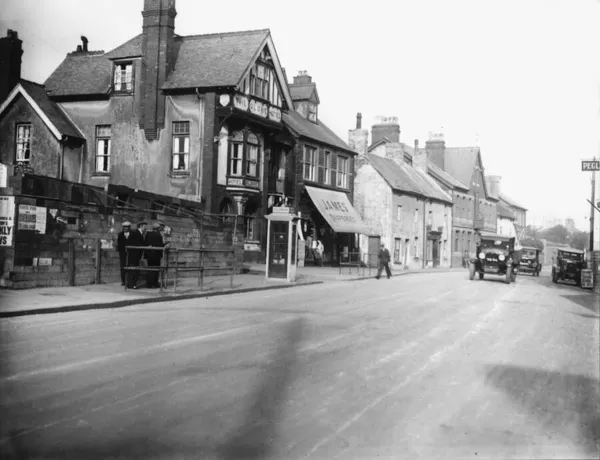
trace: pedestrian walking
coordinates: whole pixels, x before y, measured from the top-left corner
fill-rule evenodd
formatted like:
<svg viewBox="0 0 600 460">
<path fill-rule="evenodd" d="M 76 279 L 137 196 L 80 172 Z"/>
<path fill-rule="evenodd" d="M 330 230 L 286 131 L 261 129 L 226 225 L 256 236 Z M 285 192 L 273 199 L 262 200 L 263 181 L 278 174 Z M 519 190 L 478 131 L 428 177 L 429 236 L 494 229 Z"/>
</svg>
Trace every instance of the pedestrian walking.
<svg viewBox="0 0 600 460">
<path fill-rule="evenodd" d="M 147 231 L 144 245 L 152 247 L 163 248 L 164 246 L 164 241 L 160 232 L 161 228 L 161 223 L 155 222 L 152 231 Z M 147 262 L 147 266 L 150 268 L 160 267 L 163 255 L 163 251 L 155 250 L 145 250 L 145 258 Z M 147 288 L 159 288 L 159 278 L 160 272 L 157 270 L 148 270 L 146 276 Z"/>
<path fill-rule="evenodd" d="M 141 220 L 143 221 L 138 222 L 136 230 L 131 232 L 131 235 L 128 241 L 128 246 L 144 246 L 145 242 L 145 228 L 148 222 Z M 141 261 L 143 257 L 144 253 L 142 249 L 131 249 L 129 252 L 129 266 L 135 267 L 139 267 Z M 127 279 L 127 287 L 131 289 L 137 289 L 137 285 L 140 273 L 139 269 L 129 270 L 129 276 Z"/>
<path fill-rule="evenodd" d="M 319 266 L 323 267 L 323 259 L 324 247 L 321 241 L 316 239 L 315 243 L 314 254 L 315 265 L 319 265 Z"/>
<path fill-rule="evenodd" d="M 381 246 L 378 257 L 379 261 L 379 265 L 377 274 L 376 279 L 379 279 L 384 268 L 385 268 L 388 280 L 391 278 L 391 271 L 389 267 L 389 263 L 391 258 L 390 254 L 388 250 L 383 243 Z"/>
<path fill-rule="evenodd" d="M 126 221 L 121 224 L 122 230 L 118 233 L 117 240 L 117 250 L 119 254 L 120 264 L 121 284 L 123 287 L 126 283 L 126 279 L 127 275 L 125 268 L 127 263 L 127 255 L 126 246 L 131 245 L 129 241 L 131 237 L 131 223 L 128 221 Z"/>
</svg>

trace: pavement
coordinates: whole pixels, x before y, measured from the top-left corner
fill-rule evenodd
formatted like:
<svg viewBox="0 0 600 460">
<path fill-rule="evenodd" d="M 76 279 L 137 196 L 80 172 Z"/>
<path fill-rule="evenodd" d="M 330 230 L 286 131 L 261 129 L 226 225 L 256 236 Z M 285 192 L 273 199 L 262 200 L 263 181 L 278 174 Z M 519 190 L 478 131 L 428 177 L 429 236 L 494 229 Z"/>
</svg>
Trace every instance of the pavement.
<svg viewBox="0 0 600 460">
<path fill-rule="evenodd" d="M 126 289 L 118 283 L 112 283 L 93 285 L 27 289 L 17 290 L 0 289 L 0 318 L 16 316 L 90 310 L 102 308 L 116 308 L 161 301 L 181 300 L 255 291 L 288 288 L 334 281 L 354 281 L 374 277 L 376 273 L 374 269 L 351 267 L 327 267 L 307 266 L 297 268 L 297 281 L 290 283 L 283 281 L 274 281 L 265 279 L 265 264 L 244 264 L 243 274 L 235 275 L 232 286 L 230 276 L 205 276 L 202 290 L 196 277 L 179 279 L 176 290 L 171 281 L 162 294 L 156 289 L 141 288 L 134 290 Z M 454 269 L 431 268 L 422 270 L 392 270 L 392 277 L 420 273 L 452 271 L 466 271 L 464 268 Z"/>
<path fill-rule="evenodd" d="M 261 459 L 295 460 L 346 459 L 592 459 L 600 454 L 600 361 L 599 350 L 600 303 L 596 294 L 567 284 L 553 284 L 546 273 L 539 277 L 521 276 L 509 286 L 497 278 L 470 281 L 465 270 L 351 282 L 335 279 L 309 286 L 148 304 L 78 313 L 37 315 L 0 319 L 0 459 L 206 459 L 210 460 Z"/>
</svg>

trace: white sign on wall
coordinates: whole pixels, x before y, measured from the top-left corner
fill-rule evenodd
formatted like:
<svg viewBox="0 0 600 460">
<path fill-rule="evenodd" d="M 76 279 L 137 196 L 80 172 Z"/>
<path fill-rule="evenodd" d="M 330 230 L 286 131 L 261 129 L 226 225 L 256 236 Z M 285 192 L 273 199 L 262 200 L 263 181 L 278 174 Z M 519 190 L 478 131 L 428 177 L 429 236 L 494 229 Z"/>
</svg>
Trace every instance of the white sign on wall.
<svg viewBox="0 0 600 460">
<path fill-rule="evenodd" d="M 13 196 L 0 196 L 0 246 L 11 246 L 13 238 L 14 228 L 15 205 Z"/>
<path fill-rule="evenodd" d="M 18 230 L 33 230 L 41 234 L 45 234 L 46 226 L 46 217 L 47 209 L 44 207 L 40 207 L 28 205 L 19 205 L 18 220 Z"/>
<path fill-rule="evenodd" d="M 6 188 L 8 183 L 8 167 L 0 162 L 0 188 Z"/>
</svg>

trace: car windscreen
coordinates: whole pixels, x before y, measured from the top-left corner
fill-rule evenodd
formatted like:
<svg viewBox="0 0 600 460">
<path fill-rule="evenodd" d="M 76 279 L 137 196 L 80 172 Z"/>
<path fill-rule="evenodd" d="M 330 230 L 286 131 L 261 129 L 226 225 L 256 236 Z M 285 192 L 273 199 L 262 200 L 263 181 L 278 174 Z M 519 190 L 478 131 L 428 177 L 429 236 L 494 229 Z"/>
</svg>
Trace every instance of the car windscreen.
<svg viewBox="0 0 600 460">
<path fill-rule="evenodd" d="M 583 257 L 583 255 L 578 253 L 572 253 L 564 252 L 560 254 L 560 257 L 565 260 L 577 261 L 581 261 Z"/>
<path fill-rule="evenodd" d="M 497 250 L 505 252 L 509 251 L 509 243 L 505 241 L 497 240 L 482 240 L 481 243 L 480 248 L 487 251 L 490 250 Z"/>
<path fill-rule="evenodd" d="M 524 250 L 522 254 L 522 257 L 527 258 L 535 258 L 536 256 L 536 251 L 534 250 Z"/>
</svg>

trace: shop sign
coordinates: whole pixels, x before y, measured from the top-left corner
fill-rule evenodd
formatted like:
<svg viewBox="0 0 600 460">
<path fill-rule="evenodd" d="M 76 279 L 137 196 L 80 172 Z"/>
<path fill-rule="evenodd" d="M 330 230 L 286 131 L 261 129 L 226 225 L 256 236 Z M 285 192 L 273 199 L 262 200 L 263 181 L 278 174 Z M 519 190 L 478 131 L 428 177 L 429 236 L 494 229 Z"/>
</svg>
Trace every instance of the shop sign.
<svg viewBox="0 0 600 460">
<path fill-rule="evenodd" d="M 15 211 L 14 196 L 0 196 L 0 246 L 11 246 L 14 232 L 14 217 Z"/>
<path fill-rule="evenodd" d="M 249 106 L 249 102 L 247 97 L 237 94 L 234 97 L 234 104 L 235 108 L 245 111 L 247 111 Z"/>
<path fill-rule="evenodd" d="M 270 119 L 277 122 L 281 122 L 281 112 L 278 108 L 274 107 L 270 107 L 269 110 L 269 119 Z"/>
<path fill-rule="evenodd" d="M 268 115 L 268 109 L 266 105 L 262 103 L 255 100 L 251 100 L 249 106 L 251 114 L 252 113 L 255 115 L 262 116 L 260 117 L 266 118 Z"/>
<path fill-rule="evenodd" d="M 291 212 L 291 208 L 286 206 L 277 206 L 279 207 L 274 207 L 272 208 L 272 212 L 277 213 L 289 213 Z"/>
</svg>

